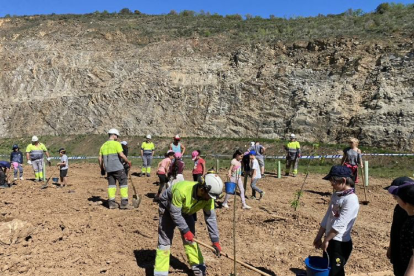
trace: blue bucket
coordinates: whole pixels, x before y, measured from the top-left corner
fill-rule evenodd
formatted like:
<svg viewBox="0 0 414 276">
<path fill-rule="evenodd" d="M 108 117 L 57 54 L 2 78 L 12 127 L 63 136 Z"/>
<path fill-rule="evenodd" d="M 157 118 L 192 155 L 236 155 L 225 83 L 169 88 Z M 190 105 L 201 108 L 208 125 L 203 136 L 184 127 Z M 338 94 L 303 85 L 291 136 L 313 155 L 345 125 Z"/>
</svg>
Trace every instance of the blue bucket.
<svg viewBox="0 0 414 276">
<path fill-rule="evenodd" d="M 236 187 L 236 183 L 232 182 L 225 182 L 225 190 L 227 194 L 235 194 Z"/>
<path fill-rule="evenodd" d="M 59 178 L 52 178 L 52 181 L 56 183 L 57 182 L 59 181 Z"/>
<path fill-rule="evenodd" d="M 325 258 L 317 256 L 309 256 L 305 261 L 307 276 L 329 276 L 330 269 L 329 264 L 329 260 Z"/>
</svg>

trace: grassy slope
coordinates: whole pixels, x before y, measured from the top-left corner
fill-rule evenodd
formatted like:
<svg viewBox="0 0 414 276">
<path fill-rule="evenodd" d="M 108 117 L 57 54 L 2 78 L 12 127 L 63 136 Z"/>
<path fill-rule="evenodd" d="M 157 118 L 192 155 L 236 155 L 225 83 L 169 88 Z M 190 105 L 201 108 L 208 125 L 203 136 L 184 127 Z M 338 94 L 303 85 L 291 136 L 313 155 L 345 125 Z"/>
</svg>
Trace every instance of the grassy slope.
<svg viewBox="0 0 414 276">
<path fill-rule="evenodd" d="M 46 145 L 53 156 L 58 156 L 57 151 L 60 147 L 66 147 L 69 156 L 97 156 L 100 147 L 106 140 L 106 135 L 79 135 L 63 137 L 49 136 L 40 137 L 40 140 Z M 253 138 L 242 138 L 238 139 L 230 138 L 190 138 L 183 138 L 183 143 L 187 148 L 187 154 L 199 148 L 206 157 L 208 167 L 214 167 L 216 158 L 210 155 L 221 154 L 232 155 L 236 149 L 240 149 L 245 150 Z M 412 175 L 412 168 L 414 164 L 414 158 L 408 157 L 366 157 L 370 164 L 370 175 L 389 178 L 404 175 Z M 323 160 L 301 160 L 300 165 L 300 171 L 305 172 L 310 161 L 309 171 L 313 173 L 325 173 L 329 171 L 329 167 L 340 162 L 339 159 L 332 160 L 327 159 Z M 0 154 L 9 154 L 14 143 L 19 144 L 23 152 L 30 141 L 30 137 L 22 138 L 10 138 L 0 140 Z M 267 155 L 271 156 L 284 154 L 283 146 L 286 141 L 278 141 L 266 139 L 258 139 L 267 149 Z M 139 155 L 140 144 L 144 138 L 134 136 L 132 137 L 122 137 L 122 140 L 128 141 L 130 148 L 129 156 Z M 332 145 L 322 144 L 316 153 L 319 154 L 341 154 L 345 145 Z M 167 151 L 168 147 L 171 142 L 172 138 L 154 138 L 154 142 L 157 148 L 156 155 L 162 155 Z M 277 160 L 268 159 L 266 163 L 266 170 L 270 172 L 275 172 L 277 168 Z M 302 146 L 303 155 L 312 154 L 312 143 L 301 142 Z M 363 151 L 369 153 L 376 153 L 391 152 L 384 149 L 366 148 L 362 148 Z M 220 168 L 227 168 L 230 161 L 229 157 L 220 158 Z M 193 162 L 189 159 L 185 159 L 187 169 L 191 168 Z M 133 164 L 138 167 L 142 162 L 138 159 L 133 159 Z M 94 158 L 86 162 L 97 162 Z M 281 160 L 283 166 L 285 160 Z"/>
</svg>

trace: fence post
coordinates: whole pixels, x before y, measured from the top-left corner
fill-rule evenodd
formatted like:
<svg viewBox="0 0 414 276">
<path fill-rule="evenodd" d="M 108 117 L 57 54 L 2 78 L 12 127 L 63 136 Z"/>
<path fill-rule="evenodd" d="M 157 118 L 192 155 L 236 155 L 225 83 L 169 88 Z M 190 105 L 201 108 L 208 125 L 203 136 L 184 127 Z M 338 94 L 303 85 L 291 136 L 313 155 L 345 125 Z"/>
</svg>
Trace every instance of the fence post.
<svg viewBox="0 0 414 276">
<path fill-rule="evenodd" d="M 219 160 L 216 156 L 217 160 L 216 158 L 216 173 L 219 173 Z"/>
<path fill-rule="evenodd" d="M 282 176 L 281 175 L 281 162 L 279 159 L 278 164 L 278 171 L 277 178 L 279 178 L 279 180 Z"/>
<path fill-rule="evenodd" d="M 365 175 L 365 181 L 364 185 L 367 187 L 369 183 L 368 177 L 369 175 L 369 170 L 368 161 L 364 161 L 364 167 L 365 171 L 364 169 Z"/>
</svg>

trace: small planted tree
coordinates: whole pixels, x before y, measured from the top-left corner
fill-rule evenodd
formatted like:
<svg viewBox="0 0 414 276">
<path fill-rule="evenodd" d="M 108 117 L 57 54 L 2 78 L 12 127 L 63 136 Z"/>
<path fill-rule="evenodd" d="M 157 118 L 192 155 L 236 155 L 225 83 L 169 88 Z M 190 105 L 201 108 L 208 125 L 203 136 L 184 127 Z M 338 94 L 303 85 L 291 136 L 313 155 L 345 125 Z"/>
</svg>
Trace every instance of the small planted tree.
<svg viewBox="0 0 414 276">
<path fill-rule="evenodd" d="M 291 207 L 293 207 L 296 212 L 300 205 L 300 199 L 303 194 L 303 190 L 306 183 L 307 178 L 309 174 L 309 169 L 311 161 L 313 160 L 316 152 L 319 147 L 319 144 L 313 144 L 313 149 L 310 155 L 309 154 L 309 159 L 305 172 L 306 174 L 300 190 L 296 191 L 294 195 L 294 199 L 291 203 Z"/>
</svg>

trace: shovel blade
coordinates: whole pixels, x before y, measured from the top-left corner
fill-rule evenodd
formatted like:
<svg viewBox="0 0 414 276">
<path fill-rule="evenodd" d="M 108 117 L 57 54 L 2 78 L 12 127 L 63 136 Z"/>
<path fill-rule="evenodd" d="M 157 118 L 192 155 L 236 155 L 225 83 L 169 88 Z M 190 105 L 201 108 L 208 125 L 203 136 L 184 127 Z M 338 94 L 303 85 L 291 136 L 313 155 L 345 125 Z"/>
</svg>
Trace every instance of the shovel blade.
<svg viewBox="0 0 414 276">
<path fill-rule="evenodd" d="M 139 195 L 133 195 L 132 203 L 134 207 L 134 208 L 138 208 L 141 202 L 141 198 L 139 197 L 137 196 Z"/>
</svg>

